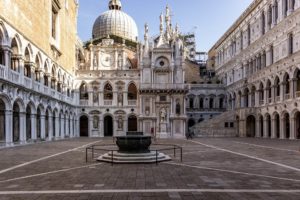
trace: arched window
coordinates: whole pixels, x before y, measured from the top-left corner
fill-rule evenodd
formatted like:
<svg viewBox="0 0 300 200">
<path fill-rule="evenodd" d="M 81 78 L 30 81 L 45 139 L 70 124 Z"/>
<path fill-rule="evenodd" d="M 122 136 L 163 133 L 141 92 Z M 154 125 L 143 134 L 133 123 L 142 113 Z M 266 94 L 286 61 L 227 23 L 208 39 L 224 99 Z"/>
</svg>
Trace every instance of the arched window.
<svg viewBox="0 0 300 200">
<path fill-rule="evenodd" d="M 89 98 L 88 92 L 87 85 L 86 83 L 82 83 L 79 90 L 80 90 L 80 100 L 88 100 Z"/>
<path fill-rule="evenodd" d="M 30 67 L 31 69 L 30 60 L 30 55 L 29 50 L 27 47 L 25 50 L 25 55 L 24 70 L 24 76 L 31 78 L 31 71 Z"/>
<path fill-rule="evenodd" d="M 49 86 L 49 80 L 47 75 L 48 69 L 46 62 L 44 65 L 44 75 L 43 80 L 44 78 L 44 84 L 45 86 Z"/>
<path fill-rule="evenodd" d="M 39 82 L 41 81 L 40 72 L 41 68 L 41 64 L 39 63 L 41 63 L 39 58 L 40 57 L 36 56 L 35 63 L 36 67 L 35 72 L 35 79 L 38 83 Z"/>
<path fill-rule="evenodd" d="M 134 83 L 131 83 L 128 88 L 128 100 L 137 100 L 137 89 Z"/>
<path fill-rule="evenodd" d="M 209 108 L 212 109 L 214 108 L 214 98 L 212 97 L 210 97 L 209 102 Z"/>
<path fill-rule="evenodd" d="M 56 83 L 56 72 L 54 64 L 52 67 L 51 76 L 52 76 L 51 79 L 51 88 L 54 89 L 55 89 Z"/>
<path fill-rule="evenodd" d="M 278 77 L 277 76 L 274 83 L 275 91 L 275 95 L 277 98 L 276 102 L 277 100 L 278 102 L 278 98 L 280 97 L 280 81 Z"/>
<path fill-rule="evenodd" d="M 12 39 L 11 46 L 12 53 L 11 60 L 11 69 L 15 71 L 19 71 L 19 65 L 18 60 L 19 48 L 16 37 Z"/>
<path fill-rule="evenodd" d="M 104 87 L 104 100 L 113 100 L 113 91 L 112 87 L 108 82 Z"/>
<path fill-rule="evenodd" d="M 99 90 L 97 86 L 93 86 L 93 101 L 94 103 L 98 103 L 99 101 Z"/>
<path fill-rule="evenodd" d="M 192 110 L 194 107 L 194 97 L 190 97 L 189 100 L 189 106 Z"/>
</svg>

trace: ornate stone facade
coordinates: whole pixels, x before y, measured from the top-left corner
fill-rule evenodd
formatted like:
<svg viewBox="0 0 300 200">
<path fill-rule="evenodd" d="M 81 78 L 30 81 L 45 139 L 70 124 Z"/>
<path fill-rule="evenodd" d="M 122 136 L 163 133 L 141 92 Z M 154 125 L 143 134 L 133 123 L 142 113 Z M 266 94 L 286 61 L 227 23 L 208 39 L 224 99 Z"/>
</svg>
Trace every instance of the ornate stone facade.
<svg viewBox="0 0 300 200">
<path fill-rule="evenodd" d="M 75 66 L 75 49 L 69 48 L 71 44 L 74 48 L 77 38 L 76 31 L 77 1 L 61 1 L 53 0 L 42 4 L 38 1 L 31 3 L 20 1 L 7 1 L 5 0 L 0 3 L 1 16 L 0 17 L 0 142 L 9 145 L 30 143 L 39 140 L 48 140 L 78 136 L 78 130 L 77 115 L 73 100 L 73 75 L 71 66 Z M 32 12 L 33 9 L 38 12 Z M 22 16 L 22 20 L 18 17 Z"/>
<path fill-rule="evenodd" d="M 226 85 L 229 110 L 234 110 L 237 128 L 237 132 L 239 136 L 290 139 L 300 139 L 300 111 L 299 107 L 300 87 L 300 58 L 299 54 L 300 46 L 300 29 L 299 25 L 300 17 L 300 0 L 256 0 L 250 6 L 218 42 L 214 46 L 211 51 L 215 57 L 216 67 L 216 71 Z"/>
</svg>

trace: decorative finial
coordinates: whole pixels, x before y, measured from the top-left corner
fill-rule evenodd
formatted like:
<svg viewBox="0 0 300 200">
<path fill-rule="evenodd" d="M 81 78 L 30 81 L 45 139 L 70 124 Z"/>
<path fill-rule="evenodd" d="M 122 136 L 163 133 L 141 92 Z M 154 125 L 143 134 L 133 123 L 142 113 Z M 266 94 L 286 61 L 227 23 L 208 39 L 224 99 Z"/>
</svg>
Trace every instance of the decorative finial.
<svg viewBox="0 0 300 200">
<path fill-rule="evenodd" d="M 145 40 L 148 39 L 149 27 L 147 22 L 145 25 Z"/>
<path fill-rule="evenodd" d="M 160 32 L 162 35 L 163 31 L 164 26 L 163 25 L 164 17 L 163 13 L 161 13 L 160 18 Z"/>
<path fill-rule="evenodd" d="M 122 4 L 120 0 L 110 0 L 109 5 L 109 9 L 112 10 L 121 10 L 122 6 Z"/>
</svg>

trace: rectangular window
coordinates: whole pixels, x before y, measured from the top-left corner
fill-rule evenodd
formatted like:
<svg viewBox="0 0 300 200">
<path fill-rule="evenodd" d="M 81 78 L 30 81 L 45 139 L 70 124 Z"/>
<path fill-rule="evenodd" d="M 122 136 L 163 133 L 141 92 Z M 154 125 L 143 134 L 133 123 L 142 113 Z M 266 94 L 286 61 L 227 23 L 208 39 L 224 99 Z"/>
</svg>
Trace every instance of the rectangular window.
<svg viewBox="0 0 300 200">
<path fill-rule="evenodd" d="M 61 6 L 59 0 L 52 0 L 52 5 L 51 10 L 52 8 L 51 23 L 51 34 L 52 38 L 57 39 L 58 30 L 56 29 L 58 28 L 57 24 L 59 11 L 61 8 Z"/>
<path fill-rule="evenodd" d="M 160 96 L 160 101 L 163 102 L 167 101 L 167 100 L 166 96 Z"/>
<path fill-rule="evenodd" d="M 225 128 L 228 128 L 228 122 L 225 122 Z"/>
<path fill-rule="evenodd" d="M 52 9 L 52 36 L 55 40 L 56 38 L 56 33 L 57 33 L 56 29 L 57 15 L 58 15 L 57 11 L 53 8 Z"/>
<path fill-rule="evenodd" d="M 293 35 L 291 32 L 288 37 L 288 54 L 290 55 L 294 53 L 293 47 L 294 37 L 293 39 Z"/>
<path fill-rule="evenodd" d="M 230 124 L 230 128 L 234 128 L 234 123 L 232 121 Z"/>
</svg>

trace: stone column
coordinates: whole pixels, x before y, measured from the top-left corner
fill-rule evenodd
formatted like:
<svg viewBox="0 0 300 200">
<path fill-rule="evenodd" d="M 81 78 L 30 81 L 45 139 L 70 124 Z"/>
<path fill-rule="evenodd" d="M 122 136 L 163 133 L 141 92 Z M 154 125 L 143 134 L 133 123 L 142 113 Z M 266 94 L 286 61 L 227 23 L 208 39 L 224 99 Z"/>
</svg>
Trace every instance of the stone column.
<svg viewBox="0 0 300 200">
<path fill-rule="evenodd" d="M 268 120 L 266 119 L 264 119 L 263 122 L 264 135 L 263 136 L 264 138 L 268 138 L 269 128 L 268 124 Z"/>
<path fill-rule="evenodd" d="M 12 146 L 13 144 L 13 136 L 12 138 L 13 132 L 13 114 L 11 110 L 5 110 L 5 136 L 6 146 Z"/>
<path fill-rule="evenodd" d="M 32 114 L 30 115 L 31 121 L 31 137 L 34 141 L 35 140 L 37 139 L 36 128 L 37 127 L 36 124 L 36 114 Z"/>
<path fill-rule="evenodd" d="M 55 121 L 55 130 L 56 128 L 55 133 L 55 137 L 57 140 L 60 136 L 60 125 L 59 118 L 60 117 L 56 116 Z"/>
<path fill-rule="evenodd" d="M 49 129 L 48 134 L 49 132 L 48 140 L 51 141 L 53 137 L 53 117 L 49 112 L 48 121 L 48 131 Z"/>
<path fill-rule="evenodd" d="M 20 119 L 20 142 L 21 144 L 25 144 L 26 142 L 26 113 L 22 112 L 21 114 L 21 112 L 19 113 Z M 32 132 L 34 131 L 32 130 L 31 130 Z"/>
<path fill-rule="evenodd" d="M 295 92 L 296 94 L 296 88 L 297 80 L 298 79 L 294 78 L 290 80 L 290 98 L 292 99 L 296 98 Z"/>
<path fill-rule="evenodd" d="M 287 120 L 282 117 L 280 117 L 280 132 L 279 136 L 280 134 L 280 139 L 285 139 L 286 135 L 286 130 L 285 121 Z"/>
<path fill-rule="evenodd" d="M 271 132 L 272 136 L 271 134 L 271 138 L 276 138 L 277 132 L 278 131 L 276 127 L 276 123 L 277 124 L 275 119 L 271 119 L 271 130 L 272 128 Z"/>
<path fill-rule="evenodd" d="M 276 102 L 275 101 L 275 86 L 271 86 L 271 95 L 272 103 Z"/>
<path fill-rule="evenodd" d="M 296 126 L 296 122 L 295 118 L 290 118 L 290 138 L 288 138 L 292 140 L 296 139 L 296 132 L 297 134 Z"/>
<path fill-rule="evenodd" d="M 41 133 L 41 139 L 45 139 L 46 138 L 45 133 L 45 116 L 43 113 L 40 117 L 40 127 L 41 131 L 40 129 Z"/>
<path fill-rule="evenodd" d="M 284 101 L 285 97 L 284 98 L 285 94 L 285 83 L 280 83 L 280 100 L 281 102 Z"/>
<path fill-rule="evenodd" d="M 66 116 L 62 115 L 61 120 L 61 128 L 60 126 L 61 133 L 60 137 L 63 139 L 65 136 L 65 117 Z"/>
<path fill-rule="evenodd" d="M 262 125 L 260 120 L 259 119 L 258 117 L 256 120 L 256 132 L 255 137 L 260 138 L 261 136 L 261 127 Z"/>
</svg>

